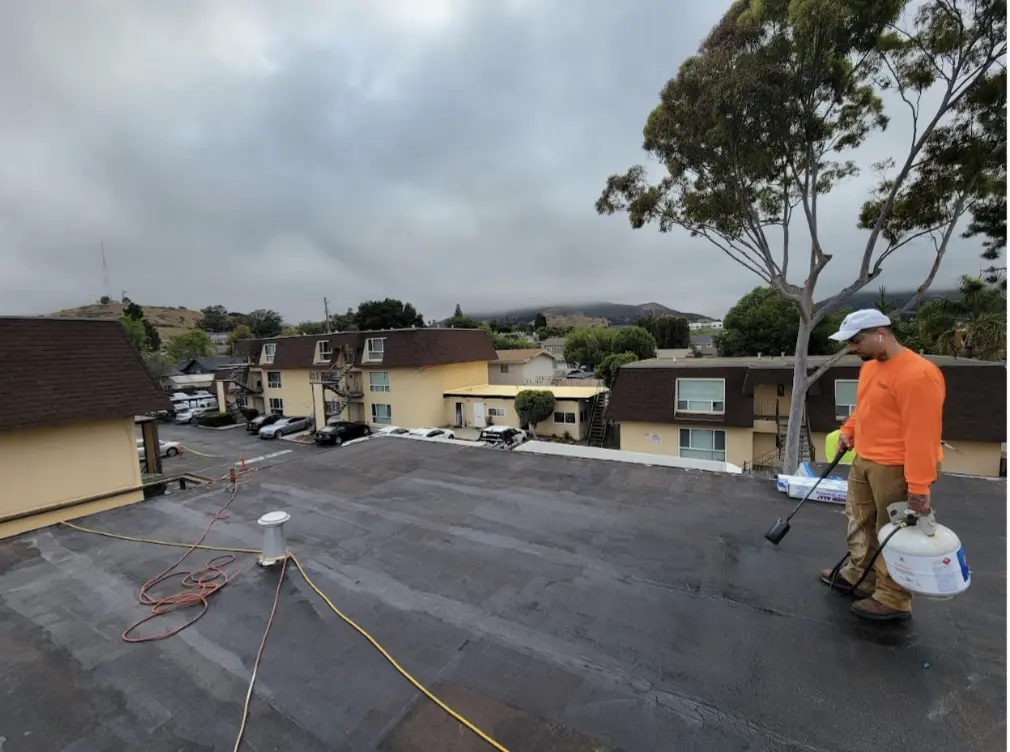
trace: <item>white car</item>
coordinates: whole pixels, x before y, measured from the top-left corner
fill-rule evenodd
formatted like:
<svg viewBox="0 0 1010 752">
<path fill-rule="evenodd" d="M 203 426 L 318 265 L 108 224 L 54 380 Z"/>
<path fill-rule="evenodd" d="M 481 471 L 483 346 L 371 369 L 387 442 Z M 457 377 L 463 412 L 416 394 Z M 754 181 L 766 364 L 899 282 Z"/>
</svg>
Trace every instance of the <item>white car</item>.
<svg viewBox="0 0 1010 752">
<path fill-rule="evenodd" d="M 210 413 L 217 412 L 217 408 L 211 407 L 204 407 L 200 408 L 196 408 L 177 413 L 175 417 L 175 421 L 180 424 L 191 424 L 204 415 Z"/>
<path fill-rule="evenodd" d="M 179 442 L 165 441 L 159 440 L 159 455 L 163 457 L 170 457 L 177 456 L 181 451 L 181 446 Z M 137 449 L 139 458 L 144 456 L 144 443 L 142 439 L 137 439 Z"/>
<path fill-rule="evenodd" d="M 411 432 L 407 429 L 396 426 L 388 425 L 380 429 L 373 431 L 372 435 L 376 437 L 397 436 L 405 435 Z"/>
<path fill-rule="evenodd" d="M 455 435 L 453 431 L 447 429 L 431 428 L 417 428 L 409 431 L 409 435 L 422 438 L 455 439 Z"/>
</svg>

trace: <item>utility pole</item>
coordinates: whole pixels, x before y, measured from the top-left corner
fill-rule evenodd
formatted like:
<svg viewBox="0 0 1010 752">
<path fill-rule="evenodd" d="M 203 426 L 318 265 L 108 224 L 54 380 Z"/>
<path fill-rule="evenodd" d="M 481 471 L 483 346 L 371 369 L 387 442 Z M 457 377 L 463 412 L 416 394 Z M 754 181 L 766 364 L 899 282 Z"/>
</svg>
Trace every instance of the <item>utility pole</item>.
<svg viewBox="0 0 1010 752">
<path fill-rule="evenodd" d="M 329 310 L 328 305 L 328 299 L 324 296 L 324 323 L 327 334 L 331 333 L 330 320 Z"/>
<path fill-rule="evenodd" d="M 101 243 L 101 253 L 103 272 L 103 293 L 105 296 L 110 297 L 109 275 L 104 245 L 104 240 Z"/>
</svg>

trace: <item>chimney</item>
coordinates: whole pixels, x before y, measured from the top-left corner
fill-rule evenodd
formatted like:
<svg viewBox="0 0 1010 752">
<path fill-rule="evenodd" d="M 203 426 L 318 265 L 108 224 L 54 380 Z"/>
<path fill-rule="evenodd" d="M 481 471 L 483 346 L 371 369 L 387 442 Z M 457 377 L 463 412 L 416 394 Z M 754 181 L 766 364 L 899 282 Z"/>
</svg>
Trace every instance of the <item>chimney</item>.
<svg viewBox="0 0 1010 752">
<path fill-rule="evenodd" d="M 290 515 L 282 511 L 276 511 L 265 514 L 258 520 L 258 524 L 264 528 L 264 536 L 262 550 L 258 563 L 263 566 L 271 566 L 281 562 L 287 557 L 287 553 L 283 525 L 290 519 Z"/>
</svg>

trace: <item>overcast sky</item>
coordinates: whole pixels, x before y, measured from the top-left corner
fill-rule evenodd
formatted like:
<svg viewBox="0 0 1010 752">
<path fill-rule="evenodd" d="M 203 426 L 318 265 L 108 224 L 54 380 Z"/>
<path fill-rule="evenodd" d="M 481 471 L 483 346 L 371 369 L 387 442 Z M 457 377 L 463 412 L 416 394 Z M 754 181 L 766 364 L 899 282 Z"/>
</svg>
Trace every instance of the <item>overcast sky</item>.
<svg viewBox="0 0 1010 752">
<path fill-rule="evenodd" d="M 2 0 L 0 9 L 0 313 L 38 314 L 92 302 L 104 294 L 100 244 L 105 243 L 112 298 L 122 290 L 142 304 L 277 309 L 291 322 L 322 318 L 323 296 L 337 312 L 366 299 L 392 296 L 413 302 L 427 318 L 448 316 L 457 302 L 469 311 L 573 301 L 658 302 L 677 309 L 718 316 L 759 281 L 699 238 L 630 229 L 624 217 L 598 217 L 593 207 L 607 176 L 644 160 L 640 130 L 661 89 L 730 3 L 647 0 L 341 0 L 260 1 Z M 824 237 L 836 255 L 818 289 L 825 295 L 854 275 L 865 236 L 853 226 L 871 174 L 833 192 L 822 212 Z M 932 260 L 930 244 L 892 258 L 884 282 L 893 288 L 917 286 Z M 982 268 L 977 242 L 959 241 L 952 247 L 938 282 Z M 866 162 L 907 149 L 908 131 L 899 126 L 873 139 Z"/>
</svg>

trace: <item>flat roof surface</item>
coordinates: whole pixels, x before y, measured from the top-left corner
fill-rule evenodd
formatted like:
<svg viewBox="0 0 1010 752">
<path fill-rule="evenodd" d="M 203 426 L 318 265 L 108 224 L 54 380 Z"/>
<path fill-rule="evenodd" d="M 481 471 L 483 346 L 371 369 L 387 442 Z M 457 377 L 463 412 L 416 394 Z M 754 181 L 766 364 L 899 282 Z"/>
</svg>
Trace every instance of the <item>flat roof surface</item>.
<svg viewBox="0 0 1010 752">
<path fill-rule="evenodd" d="M 445 392 L 443 396 L 466 396 L 496 398 L 513 398 L 521 391 L 528 389 L 542 389 L 551 391 L 557 399 L 590 399 L 603 392 L 608 391 L 605 387 L 587 386 L 520 385 L 497 385 L 485 384 L 452 389 Z"/>
<path fill-rule="evenodd" d="M 769 479 L 381 439 L 333 450 L 298 453 L 296 458 L 243 476 L 238 497 L 205 541 L 216 546 L 260 547 L 259 517 L 270 510 L 288 511 L 287 544 L 326 594 L 439 697 L 512 750 L 639 752 L 645 750 L 838 752 L 1004 750 L 1006 745 L 1006 482 L 943 477 L 935 487 L 939 520 L 959 533 L 974 571 L 972 589 L 948 602 L 917 600 L 912 623 L 869 626 L 849 614 L 850 599 L 832 595 L 816 576 L 844 552 L 845 521 L 836 505 L 811 505 L 794 518 L 791 534 L 776 548 L 762 538 L 770 524 L 793 507 Z M 252 566 L 211 598 L 207 615 L 173 638 L 141 644 L 122 643 L 120 633 L 149 610 L 135 603 L 139 587 L 182 555 L 180 550 L 104 538 L 57 526 L 0 543 L 0 713 L 6 750 L 231 750 L 252 666 L 274 595 L 278 572 Z M 365 640 L 331 613 L 295 572 L 282 584 L 279 607 L 259 670 L 243 750 L 486 751 L 488 747 L 409 685 Z M 137 536 L 194 542 L 228 495 L 225 487 L 199 487 L 81 520 L 81 525 Z M 176 613 L 143 628 L 159 632 L 188 614 Z M 202 566 L 214 553 L 196 552 L 183 568 Z"/>
</svg>

